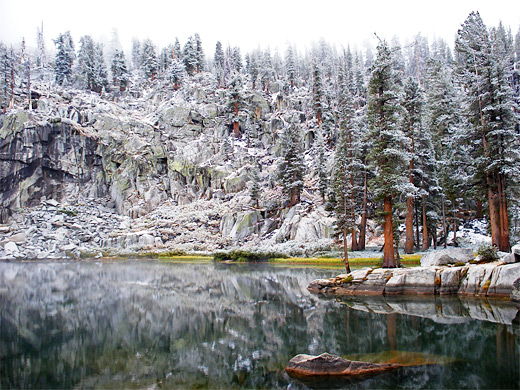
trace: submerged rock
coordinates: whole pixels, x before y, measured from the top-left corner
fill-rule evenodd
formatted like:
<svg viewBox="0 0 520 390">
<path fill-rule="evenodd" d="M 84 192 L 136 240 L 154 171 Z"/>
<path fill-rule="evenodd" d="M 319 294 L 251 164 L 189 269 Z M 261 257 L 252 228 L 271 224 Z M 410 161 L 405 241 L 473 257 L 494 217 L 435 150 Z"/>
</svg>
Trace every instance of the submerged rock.
<svg viewBox="0 0 520 390">
<path fill-rule="evenodd" d="M 344 359 L 340 357 L 326 353 L 317 356 L 302 354 L 297 355 L 291 359 L 285 369 L 289 375 L 297 377 L 328 376 L 364 376 L 378 374 L 404 367 L 400 364 L 388 363 L 375 363 L 355 361 Z"/>
</svg>

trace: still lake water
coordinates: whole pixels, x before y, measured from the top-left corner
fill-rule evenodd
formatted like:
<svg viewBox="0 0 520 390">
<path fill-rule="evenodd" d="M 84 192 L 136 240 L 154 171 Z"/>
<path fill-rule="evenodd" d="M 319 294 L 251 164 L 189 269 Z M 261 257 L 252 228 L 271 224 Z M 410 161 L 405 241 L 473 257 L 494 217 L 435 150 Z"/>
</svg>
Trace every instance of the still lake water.
<svg viewBox="0 0 520 390">
<path fill-rule="evenodd" d="M 108 262 L 83 261 L 79 262 L 22 262 L 0 263 L 0 388 L 280 388 L 303 389 L 311 387 L 364 388 L 520 388 L 520 330 L 516 306 L 506 301 L 418 299 L 387 301 L 383 298 L 358 299 L 342 301 L 320 298 L 307 292 L 306 287 L 312 279 L 337 275 L 341 270 L 283 267 L 250 264 L 176 263 L 152 261 L 130 261 Z M 391 350 L 435 354 L 455 359 L 451 364 L 405 368 L 394 372 L 361 380 L 323 383 L 304 383 L 288 376 L 283 369 L 288 361 L 298 353 L 317 354 L 327 352 L 342 356 L 383 352 Z M 389 307 L 400 308 L 398 313 L 383 314 Z"/>
</svg>

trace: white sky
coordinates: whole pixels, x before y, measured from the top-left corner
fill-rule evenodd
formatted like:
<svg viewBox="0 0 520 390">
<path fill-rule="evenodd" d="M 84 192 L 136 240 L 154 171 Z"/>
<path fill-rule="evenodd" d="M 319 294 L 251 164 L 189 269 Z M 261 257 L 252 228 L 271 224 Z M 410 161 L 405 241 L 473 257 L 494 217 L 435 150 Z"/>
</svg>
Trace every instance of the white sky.
<svg viewBox="0 0 520 390">
<path fill-rule="evenodd" d="M 224 46 L 239 46 L 243 54 L 258 47 L 274 49 L 278 47 L 282 55 L 288 43 L 296 44 L 299 50 L 303 50 L 321 38 L 340 47 L 349 45 L 361 47 L 367 41 L 375 47 L 374 32 L 389 40 L 397 35 L 403 45 L 418 33 L 429 38 L 442 37 L 451 45 L 459 27 L 471 11 L 478 10 L 487 27 L 496 26 L 500 20 L 516 34 L 520 26 L 520 1 L 516 0 L 438 0 L 434 1 L 414 0 L 312 0 L 261 0 L 252 2 L 245 0 L 165 0 L 91 0 L 78 2 L 74 0 L 0 0 L 0 41 L 10 44 L 19 44 L 24 36 L 28 46 L 36 46 L 36 29 L 43 22 L 47 50 L 54 47 L 52 41 L 59 33 L 70 31 L 77 44 L 80 37 L 88 34 L 98 41 L 108 41 L 115 28 L 127 55 L 134 36 L 142 40 L 149 38 L 161 48 L 174 41 L 178 37 L 182 47 L 188 36 L 198 33 L 201 37 L 206 55 L 213 56 L 216 41 L 220 40 Z"/>
</svg>

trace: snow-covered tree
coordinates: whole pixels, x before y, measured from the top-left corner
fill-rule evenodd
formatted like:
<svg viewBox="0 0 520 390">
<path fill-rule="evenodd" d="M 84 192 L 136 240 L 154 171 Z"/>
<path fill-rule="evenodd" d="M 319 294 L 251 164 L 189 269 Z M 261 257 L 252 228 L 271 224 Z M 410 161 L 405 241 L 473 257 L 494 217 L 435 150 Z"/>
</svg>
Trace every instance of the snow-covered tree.
<svg viewBox="0 0 520 390">
<path fill-rule="evenodd" d="M 510 61 L 496 30 L 488 31 L 479 14 L 472 11 L 457 34 L 456 44 L 458 71 L 465 89 L 467 98 L 467 116 L 471 126 L 465 140 L 470 146 L 470 152 L 473 156 L 472 167 L 475 173 L 472 178 L 475 185 L 482 190 L 481 195 L 487 195 L 492 241 L 501 251 L 510 251 L 509 234 L 509 221 L 507 207 L 509 194 L 508 186 L 518 182 L 520 162 L 520 148 L 516 131 L 517 121 L 514 111 L 514 101 L 510 83 L 511 76 Z"/>
<path fill-rule="evenodd" d="M 283 193 L 287 196 L 288 202 L 287 207 L 292 207 L 300 202 L 300 196 L 304 186 L 303 178 L 305 166 L 304 164 L 300 137 L 297 126 L 293 123 L 287 123 L 284 129 L 280 141 L 281 145 L 281 160 L 278 166 L 278 179 L 282 187 Z"/>
<path fill-rule="evenodd" d="M 205 57 L 202 45 L 201 39 L 198 33 L 195 33 L 193 41 L 194 41 L 194 45 L 196 61 L 196 72 L 198 73 L 205 70 L 206 66 Z"/>
<path fill-rule="evenodd" d="M 297 72 L 296 65 L 294 51 L 292 46 L 288 46 L 286 51 L 285 58 L 285 70 L 287 78 L 292 89 L 294 86 L 296 78 L 296 70 Z"/>
<path fill-rule="evenodd" d="M 44 68 L 47 64 L 46 52 L 44 35 L 43 34 L 43 23 L 42 21 L 41 28 L 37 28 L 37 48 L 36 61 L 36 65 L 39 69 Z"/>
<path fill-rule="evenodd" d="M 243 78 L 242 73 L 234 72 L 231 77 L 228 87 L 226 91 L 227 97 L 227 104 L 231 111 L 232 122 L 233 126 L 233 132 L 235 137 L 240 137 L 239 114 L 240 110 L 244 109 L 246 104 L 244 86 Z"/>
<path fill-rule="evenodd" d="M 150 39 L 144 41 L 142 48 L 141 61 L 141 66 L 143 70 L 145 77 L 149 80 L 153 82 L 157 76 L 158 70 L 158 61 L 155 47 L 153 43 Z"/>
<path fill-rule="evenodd" d="M 142 60 L 142 51 L 141 42 L 136 38 L 135 37 L 132 41 L 132 53 L 131 51 L 132 57 L 132 63 L 133 69 L 139 69 L 141 68 Z"/>
<path fill-rule="evenodd" d="M 116 49 L 112 62 L 111 66 L 111 70 L 113 83 L 121 92 L 125 91 L 129 83 L 129 74 L 126 63 L 124 52 L 121 50 Z"/>
<path fill-rule="evenodd" d="M 14 84 L 12 81 L 14 76 L 15 68 L 15 62 L 14 53 L 12 49 L 8 49 L 4 44 L 0 42 L 0 112 L 5 113 L 11 102 L 14 98 L 13 94 Z"/>
<path fill-rule="evenodd" d="M 385 243 L 383 261 L 383 267 L 396 267 L 393 244 L 394 240 L 393 233 L 393 215 L 394 203 L 402 194 L 406 194 L 410 188 L 408 181 L 407 172 L 410 157 L 408 151 L 410 142 L 400 127 L 400 110 L 399 95 L 396 84 L 390 48 L 385 41 L 380 41 L 377 47 L 377 55 L 370 78 L 369 84 L 368 119 L 370 127 L 370 135 L 373 141 L 373 146 L 370 152 L 370 160 L 375 176 L 371 181 L 372 191 L 377 201 L 383 201 L 384 233 Z"/>
<path fill-rule="evenodd" d="M 55 71 L 56 81 L 58 85 L 63 85 L 64 82 L 72 82 L 72 66 L 75 58 L 74 43 L 69 31 L 61 34 L 54 40 L 57 50 L 55 61 Z"/>
<path fill-rule="evenodd" d="M 259 172 L 257 167 L 256 166 L 252 169 L 251 174 L 251 178 L 249 188 L 249 195 L 251 199 L 251 200 L 258 209 L 259 205 L 259 202 L 261 194 L 261 184 Z"/>
<path fill-rule="evenodd" d="M 171 64 L 168 72 L 168 76 L 170 81 L 173 85 L 174 90 L 177 90 L 179 86 L 185 78 L 187 76 L 186 71 L 183 64 L 179 60 L 175 59 L 174 59 Z"/>
<path fill-rule="evenodd" d="M 183 62 L 186 70 L 189 75 L 196 73 L 199 65 L 199 60 L 197 50 L 197 43 L 191 35 L 184 46 L 182 54 L 183 58 Z"/>
</svg>

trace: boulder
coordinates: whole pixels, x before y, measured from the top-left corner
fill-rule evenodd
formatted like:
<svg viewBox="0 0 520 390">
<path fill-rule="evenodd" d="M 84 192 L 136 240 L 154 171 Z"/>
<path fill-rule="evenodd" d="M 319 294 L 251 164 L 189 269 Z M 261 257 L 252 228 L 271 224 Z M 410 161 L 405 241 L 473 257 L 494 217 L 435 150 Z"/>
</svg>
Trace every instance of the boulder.
<svg viewBox="0 0 520 390">
<path fill-rule="evenodd" d="M 430 266 L 435 266 L 452 264 L 461 263 L 466 263 L 474 259 L 473 249 L 459 248 L 449 248 L 444 250 L 428 252 L 421 259 L 421 266 L 425 267 Z"/>
<path fill-rule="evenodd" d="M 512 290 L 510 294 L 510 299 L 516 302 L 520 302 L 520 278 L 517 278 L 513 284 L 512 289 Z"/>
<path fill-rule="evenodd" d="M 511 254 L 513 255 L 514 261 L 515 262 L 520 262 L 520 244 L 515 244 L 511 249 Z"/>
<path fill-rule="evenodd" d="M 302 354 L 297 355 L 291 359 L 285 369 L 289 375 L 297 377 L 332 376 L 348 376 L 352 377 L 372 375 L 381 373 L 404 367 L 400 364 L 388 363 L 376 363 L 362 362 L 349 360 L 333 355 L 326 353 L 317 356 Z"/>
</svg>

